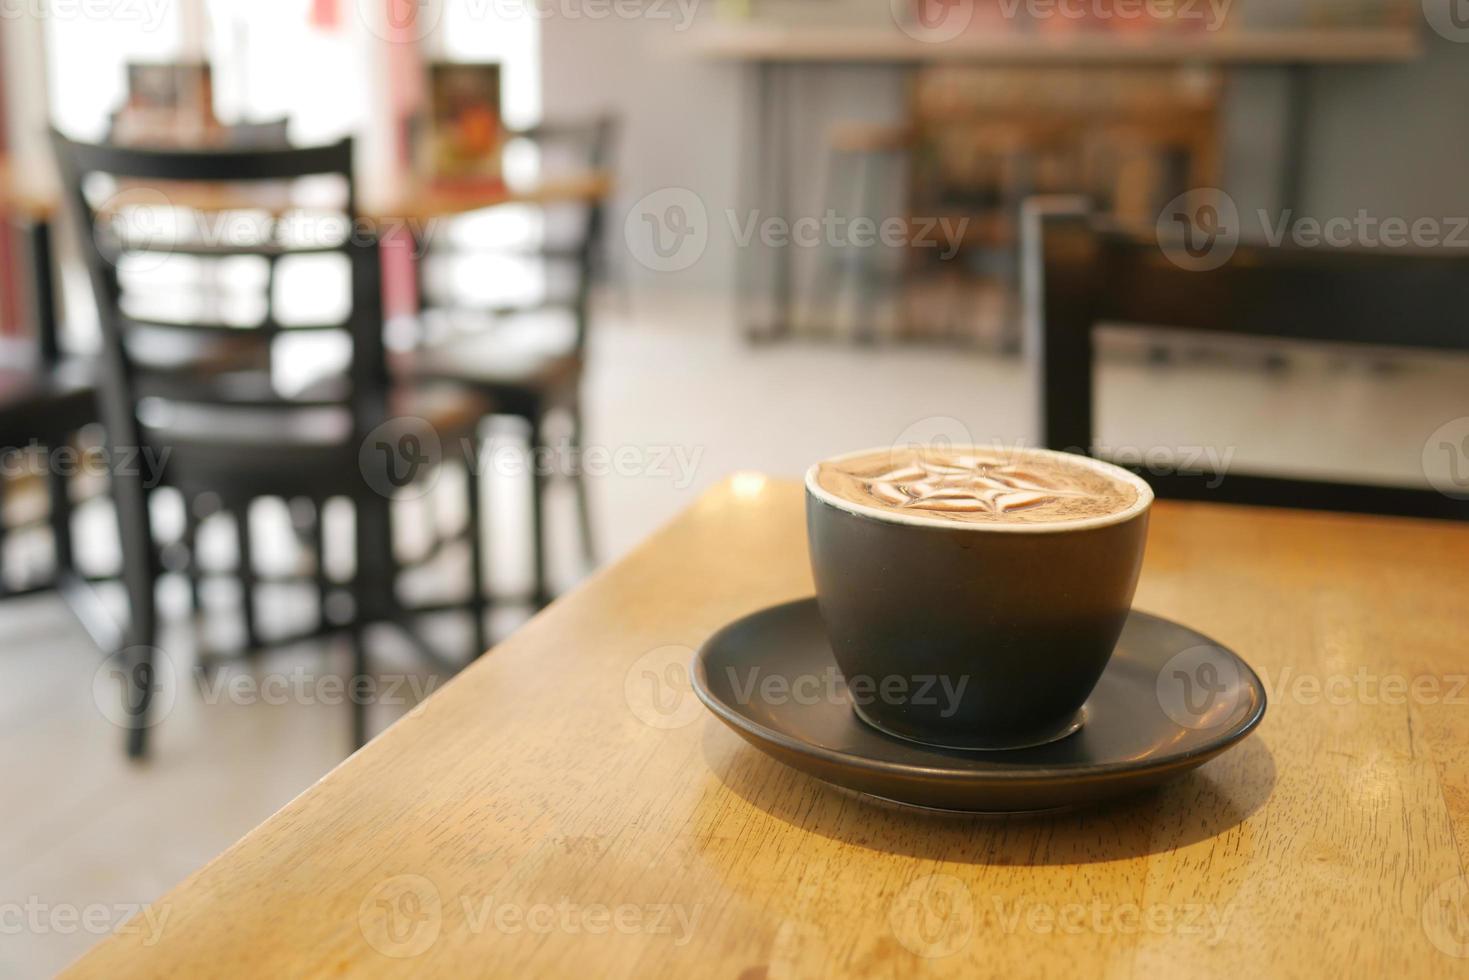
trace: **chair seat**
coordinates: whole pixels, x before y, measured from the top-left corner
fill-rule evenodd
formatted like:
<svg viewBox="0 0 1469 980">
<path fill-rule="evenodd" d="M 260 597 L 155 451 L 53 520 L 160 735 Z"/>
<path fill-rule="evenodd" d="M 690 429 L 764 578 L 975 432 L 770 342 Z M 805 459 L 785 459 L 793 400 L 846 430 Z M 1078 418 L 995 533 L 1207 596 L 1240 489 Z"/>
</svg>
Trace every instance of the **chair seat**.
<svg viewBox="0 0 1469 980">
<path fill-rule="evenodd" d="M 227 487 L 226 496 L 306 496 L 315 498 L 348 493 L 362 484 L 361 440 L 357 436 L 349 410 L 339 406 L 272 407 L 242 408 L 211 404 L 160 402 L 141 412 L 145 439 L 164 466 L 164 481 L 190 492 Z M 392 393 L 384 425 L 400 427 L 404 433 L 421 433 L 420 419 L 427 423 L 438 437 L 443 457 L 454 458 L 478 421 L 491 411 L 491 403 L 481 395 L 447 385 L 401 386 Z"/>
<path fill-rule="evenodd" d="M 501 413 L 526 415 L 542 409 L 551 403 L 573 399 L 583 370 L 583 357 L 575 351 L 549 351 L 524 344 L 507 343 L 492 334 L 487 336 L 460 339 L 408 353 L 395 355 L 392 367 L 398 376 L 420 382 L 446 382 L 471 389 L 488 397 Z"/>
<path fill-rule="evenodd" d="M 17 340 L 0 341 L 0 447 L 21 447 L 35 440 L 55 442 L 96 419 L 96 406 L 94 377 L 90 364 L 70 358 L 53 370 L 44 369 L 35 344 Z"/>
</svg>

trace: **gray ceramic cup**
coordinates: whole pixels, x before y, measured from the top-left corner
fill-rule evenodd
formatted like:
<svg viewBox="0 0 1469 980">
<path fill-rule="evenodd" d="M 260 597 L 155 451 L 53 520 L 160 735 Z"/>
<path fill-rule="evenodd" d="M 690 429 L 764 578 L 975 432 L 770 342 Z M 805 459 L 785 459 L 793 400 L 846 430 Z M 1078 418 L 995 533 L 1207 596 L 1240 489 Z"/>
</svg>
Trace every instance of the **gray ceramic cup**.
<svg viewBox="0 0 1469 980">
<path fill-rule="evenodd" d="M 891 735 L 931 745 L 963 749 L 1010 749 L 1041 744 L 1071 735 L 1085 722 L 1085 704 L 1112 655 L 1130 609 L 1143 558 L 1152 493 L 1144 480 L 1112 464 L 1068 454 L 1066 458 L 1096 468 L 1137 488 L 1136 503 L 1114 514 L 1051 524 L 961 523 L 921 514 L 911 515 L 849 502 L 818 485 L 816 465 L 806 473 L 806 503 L 809 546 L 819 608 L 854 709 L 863 721 Z M 1016 455 L 1060 455 L 1047 450 L 1026 450 Z"/>
</svg>

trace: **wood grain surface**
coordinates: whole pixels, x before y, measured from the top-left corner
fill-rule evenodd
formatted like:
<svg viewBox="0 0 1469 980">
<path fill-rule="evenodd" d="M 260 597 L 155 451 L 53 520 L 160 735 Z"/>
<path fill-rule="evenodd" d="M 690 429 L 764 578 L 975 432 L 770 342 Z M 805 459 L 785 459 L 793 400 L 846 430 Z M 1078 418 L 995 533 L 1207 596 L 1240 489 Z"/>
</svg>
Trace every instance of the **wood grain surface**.
<svg viewBox="0 0 1469 980">
<path fill-rule="evenodd" d="M 826 975 L 1008 977 L 1466 976 L 1469 963 L 1469 885 L 1462 851 L 1469 836 L 1469 690 L 1465 690 L 1469 528 L 1426 522 L 1168 503 L 1157 505 L 1137 606 L 1185 622 L 1239 651 L 1265 678 L 1272 701 L 1262 729 L 1238 747 L 1163 790 L 1100 809 L 1039 818 L 967 818 L 910 811 L 849 796 L 775 763 L 725 729 L 696 702 L 679 671 L 696 646 L 730 618 L 810 592 L 799 485 L 744 474 L 719 487 L 626 559 L 558 602 L 312 788 L 74 965 L 74 977 L 234 976 L 634 976 L 770 978 Z"/>
</svg>

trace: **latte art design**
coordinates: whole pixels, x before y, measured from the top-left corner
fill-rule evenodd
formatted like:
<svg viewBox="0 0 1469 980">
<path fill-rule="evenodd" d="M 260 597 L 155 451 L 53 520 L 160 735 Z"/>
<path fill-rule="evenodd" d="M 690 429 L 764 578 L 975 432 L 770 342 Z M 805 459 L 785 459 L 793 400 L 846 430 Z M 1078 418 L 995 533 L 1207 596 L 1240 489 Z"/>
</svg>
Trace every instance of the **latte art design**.
<svg viewBox="0 0 1469 980">
<path fill-rule="evenodd" d="M 873 496 L 895 507 L 948 512 L 979 512 L 1001 515 L 1046 503 L 1059 496 L 1081 496 L 1078 492 L 1058 488 L 1045 482 L 1043 478 L 1019 465 L 984 463 L 969 456 L 953 461 L 922 459 L 870 478 L 865 482 Z"/>
<path fill-rule="evenodd" d="M 1047 524 L 1099 517 L 1125 511 L 1138 500 L 1137 486 L 1107 473 L 1079 457 L 1023 451 L 1008 452 L 971 446 L 944 451 L 922 450 L 887 450 L 824 463 L 817 468 L 817 483 L 823 490 L 852 503 L 882 510 L 961 522 Z"/>
</svg>

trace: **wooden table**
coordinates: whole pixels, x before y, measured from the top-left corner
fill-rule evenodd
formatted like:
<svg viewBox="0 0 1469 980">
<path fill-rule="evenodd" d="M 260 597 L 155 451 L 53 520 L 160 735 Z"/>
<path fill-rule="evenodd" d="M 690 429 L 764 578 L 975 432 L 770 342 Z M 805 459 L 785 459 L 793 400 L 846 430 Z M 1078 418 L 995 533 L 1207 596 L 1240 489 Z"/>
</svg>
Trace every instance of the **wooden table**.
<svg viewBox="0 0 1469 980">
<path fill-rule="evenodd" d="M 1200 63 L 1250 65 L 1382 63 L 1415 59 L 1422 55 L 1421 33 L 1416 24 L 1399 27 L 1162 32 L 1150 34 L 1076 31 L 1052 34 L 1019 31 L 973 30 L 940 41 L 907 34 L 895 25 L 837 27 L 813 24 L 784 25 L 757 21 L 710 26 L 692 35 L 693 44 L 704 56 L 723 59 L 791 62 L 874 63 L 925 63 L 956 62 L 1005 65 L 1152 64 Z"/>
<path fill-rule="evenodd" d="M 626 559 L 559 602 L 153 907 L 165 925 L 111 937 L 73 968 L 80 977 L 405 975 L 810 977 L 820 974 L 998 976 L 1464 976 L 1469 905 L 1469 722 L 1465 612 L 1469 526 L 1164 502 L 1157 507 L 1137 605 L 1184 621 L 1240 651 L 1265 677 L 1272 701 L 1262 729 L 1237 748 L 1157 793 L 1096 810 L 1042 818 L 975 819 L 909 811 L 848 796 L 772 761 L 725 729 L 693 699 L 679 666 L 716 627 L 745 612 L 810 592 L 799 486 L 742 474 L 717 489 Z"/>
<path fill-rule="evenodd" d="M 543 205 L 593 203 L 606 197 L 612 189 L 612 176 L 600 170 L 549 175 L 540 179 L 499 184 L 458 185 L 413 181 L 404 184 L 375 199 L 364 201 L 357 210 L 364 221 L 380 224 L 421 226 L 427 222 L 509 204 Z M 238 184 L 207 184 L 161 181 L 130 181 L 114 200 L 141 205 L 170 205 L 214 213 L 238 210 L 268 212 L 278 216 L 301 206 L 279 187 L 260 188 Z M 0 168 L 0 211 L 12 210 L 32 220 L 49 220 L 59 208 L 60 200 L 47 194 L 26 193 L 15 188 L 6 170 Z"/>
</svg>

